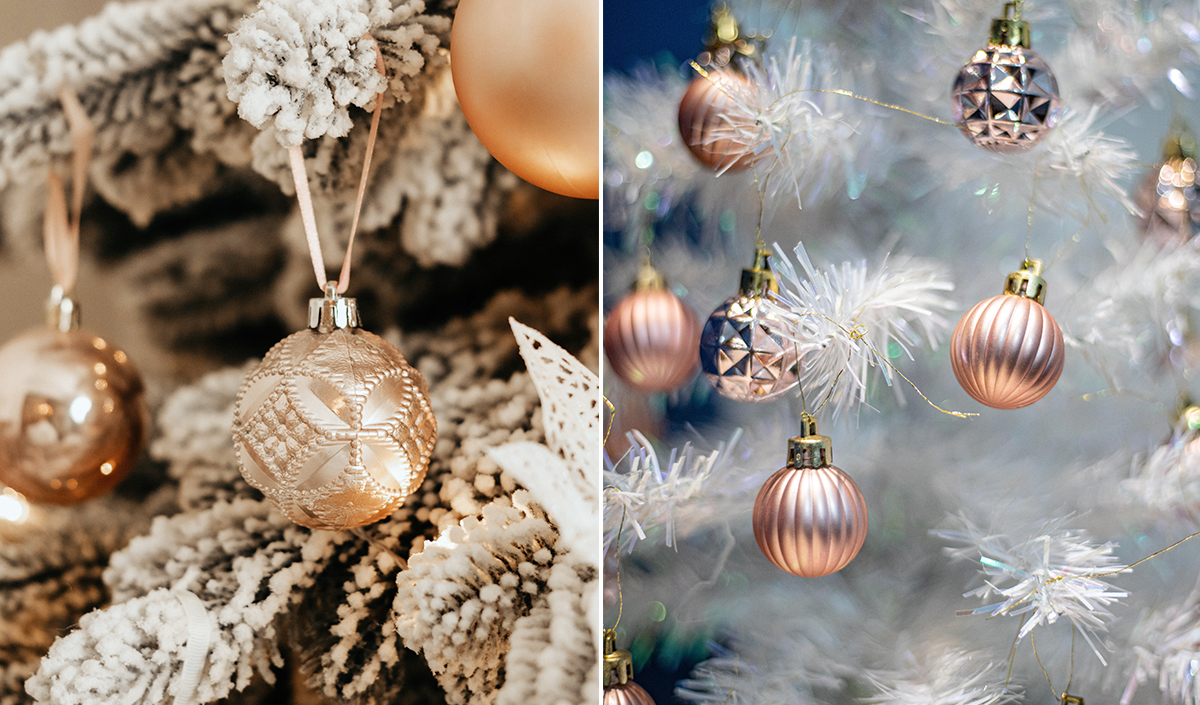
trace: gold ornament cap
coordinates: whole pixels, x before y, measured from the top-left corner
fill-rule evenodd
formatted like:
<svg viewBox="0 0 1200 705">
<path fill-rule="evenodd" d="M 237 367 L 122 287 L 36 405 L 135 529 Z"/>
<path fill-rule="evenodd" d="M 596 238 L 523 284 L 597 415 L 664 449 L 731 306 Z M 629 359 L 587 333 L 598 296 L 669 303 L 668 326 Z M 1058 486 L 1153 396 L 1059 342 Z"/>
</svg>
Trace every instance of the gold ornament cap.
<svg viewBox="0 0 1200 705">
<path fill-rule="evenodd" d="M 604 650 L 602 686 L 608 686 L 612 682 L 612 678 L 615 674 L 618 683 L 624 685 L 632 679 L 633 675 L 631 653 L 627 650 L 615 648 L 615 630 L 605 629 L 604 634 Z"/>
<path fill-rule="evenodd" d="M 742 271 L 739 293 L 744 296 L 752 296 L 763 297 L 769 292 L 779 292 L 778 283 L 770 267 L 770 250 L 763 248 L 756 250 L 753 266 Z"/>
<path fill-rule="evenodd" d="M 662 290 L 666 288 L 666 279 L 650 262 L 649 257 L 645 257 L 640 264 L 633 290 L 638 292 Z"/>
<path fill-rule="evenodd" d="M 767 38 L 764 36 L 744 34 L 728 3 L 722 2 L 715 5 L 712 12 L 709 29 L 705 37 L 705 50 L 696 59 L 701 66 L 720 68 L 727 67 L 736 55 L 754 57 L 761 54 L 760 43 Z"/>
<path fill-rule="evenodd" d="M 1061 697 L 1061 705 L 1085 705 L 1084 700 L 1082 697 L 1071 695 L 1066 692 L 1064 692 Z"/>
<path fill-rule="evenodd" d="M 81 324 L 80 307 L 60 285 L 54 285 L 45 307 L 46 322 L 48 326 L 61 332 L 68 332 L 79 328 Z"/>
<path fill-rule="evenodd" d="M 356 303 L 356 299 L 343 297 L 337 291 L 337 282 L 330 281 L 325 284 L 325 296 L 321 298 L 310 298 L 309 303 L 309 327 L 322 333 L 328 333 L 336 329 L 358 328 L 360 321 Z"/>
<path fill-rule="evenodd" d="M 830 466 L 832 462 L 832 443 L 830 437 L 818 434 L 817 423 L 814 417 L 807 412 L 803 412 L 801 418 L 801 427 L 800 434 L 788 440 L 788 453 L 786 466 L 792 468 L 821 468 Z"/>
<path fill-rule="evenodd" d="M 989 38 L 989 43 L 994 45 L 1014 47 L 1031 48 L 1030 25 L 1021 19 L 1021 0 L 1015 0 L 1011 2 L 1007 2 L 1004 7 L 1004 17 L 992 20 Z"/>
<path fill-rule="evenodd" d="M 1041 260 L 1033 259 L 1025 259 L 1021 269 L 1008 275 L 1004 287 L 1003 294 L 1019 296 L 1033 300 L 1040 304 L 1044 305 L 1047 282 L 1040 276 L 1042 265 Z"/>
</svg>

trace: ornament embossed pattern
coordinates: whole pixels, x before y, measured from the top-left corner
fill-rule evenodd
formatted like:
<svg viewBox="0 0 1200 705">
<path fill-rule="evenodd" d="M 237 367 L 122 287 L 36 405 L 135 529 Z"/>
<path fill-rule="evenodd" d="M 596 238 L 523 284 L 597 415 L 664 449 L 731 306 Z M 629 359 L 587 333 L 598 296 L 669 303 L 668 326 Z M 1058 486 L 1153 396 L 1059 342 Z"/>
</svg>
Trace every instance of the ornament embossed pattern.
<svg viewBox="0 0 1200 705">
<path fill-rule="evenodd" d="M 358 329 L 337 329 L 329 333 L 307 330 L 293 334 L 272 348 L 258 368 L 249 375 L 238 400 L 234 434 L 240 461 L 249 482 L 278 504 L 293 521 L 312 528 L 337 529 L 369 524 L 389 514 L 423 481 L 437 427 L 428 402 L 425 381 L 394 347 L 374 334 Z"/>
</svg>

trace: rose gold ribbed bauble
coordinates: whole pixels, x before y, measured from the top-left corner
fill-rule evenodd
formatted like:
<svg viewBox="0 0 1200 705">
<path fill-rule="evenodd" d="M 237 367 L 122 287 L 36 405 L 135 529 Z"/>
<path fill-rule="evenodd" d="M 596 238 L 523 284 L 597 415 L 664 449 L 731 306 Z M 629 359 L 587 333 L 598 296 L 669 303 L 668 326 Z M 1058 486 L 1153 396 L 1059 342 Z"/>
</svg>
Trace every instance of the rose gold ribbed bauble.
<svg viewBox="0 0 1200 705">
<path fill-rule="evenodd" d="M 46 327 L 28 331 L 0 347 L 0 482 L 37 503 L 72 504 L 107 493 L 128 474 L 144 446 L 149 420 L 141 377 L 123 352 L 100 337 L 79 329 L 63 331 Z"/>
<path fill-rule="evenodd" d="M 687 382 L 693 375 L 698 365 L 699 325 L 695 315 L 685 303 L 665 288 L 650 288 L 631 292 L 610 311 L 604 323 L 604 345 L 605 355 L 615 374 L 627 384 L 641 391 L 669 391 Z"/>
<path fill-rule="evenodd" d="M 603 705 L 655 705 L 655 702 L 648 692 L 632 680 L 625 683 L 608 685 L 604 688 Z"/>
<path fill-rule="evenodd" d="M 843 568 L 857 555 L 865 540 L 868 527 L 868 513 L 865 501 L 857 485 L 849 475 L 834 465 L 821 467 L 784 467 L 768 479 L 757 496 L 753 512 L 753 526 L 755 537 L 762 552 L 780 569 L 801 577 L 815 577 L 827 575 Z"/>
<path fill-rule="evenodd" d="M 577 198 L 596 199 L 599 195 L 600 165 L 600 76 L 599 55 L 600 3 L 595 0 L 459 0 L 451 31 L 451 70 L 455 90 L 466 119 L 479 140 L 498 161 L 521 178 L 549 191 Z"/>
<path fill-rule="evenodd" d="M 1052 315 L 1038 301 L 1012 294 L 1004 294 L 981 301 L 963 316 L 954 330 L 950 351 L 954 373 L 963 389 L 978 402 L 997 409 L 1017 409 L 1033 403 L 1045 396 L 1055 385 L 1063 370 L 1065 349 L 1062 331 Z"/>
<path fill-rule="evenodd" d="M 714 170 L 742 171 L 751 167 L 758 159 L 749 146 L 732 138 L 734 128 L 753 127 L 753 119 L 742 111 L 737 111 L 731 93 L 747 92 L 751 81 L 741 74 L 730 69 L 718 69 L 708 71 L 708 77 L 698 76 L 691 83 L 681 99 L 678 117 L 680 133 L 684 143 L 698 160 Z"/>
</svg>

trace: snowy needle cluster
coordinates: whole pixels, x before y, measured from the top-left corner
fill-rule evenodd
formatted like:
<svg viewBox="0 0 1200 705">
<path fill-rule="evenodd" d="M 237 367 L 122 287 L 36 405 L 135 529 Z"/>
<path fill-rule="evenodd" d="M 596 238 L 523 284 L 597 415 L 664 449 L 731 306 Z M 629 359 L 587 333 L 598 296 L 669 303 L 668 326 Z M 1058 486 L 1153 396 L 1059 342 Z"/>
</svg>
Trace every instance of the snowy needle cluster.
<svg viewBox="0 0 1200 705">
<path fill-rule="evenodd" d="M 1112 614 L 1108 607 L 1129 594 L 1100 579 L 1126 571 L 1113 554 L 1115 546 L 1112 542 L 1096 545 L 1082 530 L 1059 529 L 1059 521 L 1049 522 L 1026 538 L 1017 538 L 1003 532 L 984 530 L 961 515 L 955 518 L 958 529 L 934 531 L 935 535 L 957 545 L 944 549 L 951 558 L 978 562 L 983 585 L 964 594 L 986 602 L 990 599 L 999 600 L 968 611 L 973 614 L 1020 616 L 1023 622 L 1017 637 L 1022 638 L 1039 626 L 1052 624 L 1064 616 L 1084 638 L 1102 663 L 1106 663 L 1096 640 L 1096 633 L 1105 630 Z"/>
<path fill-rule="evenodd" d="M 779 276 L 780 292 L 766 302 L 765 308 L 783 322 L 780 333 L 795 344 L 801 357 L 801 384 L 810 406 L 830 402 L 834 418 L 866 402 L 873 376 L 879 376 L 900 395 L 895 371 L 890 360 L 904 356 L 913 359 L 912 347 L 928 344 L 935 348 L 949 322 L 943 315 L 955 306 L 944 294 L 953 290 L 953 283 L 931 262 L 901 256 L 888 259 L 873 269 L 864 262 L 816 268 L 801 242 L 794 250 L 799 272 L 777 244 L 773 265 Z"/>
<path fill-rule="evenodd" d="M 1129 669 L 1129 680 L 1120 701 L 1120 705 L 1130 705 L 1138 687 L 1147 683 L 1155 683 L 1162 694 L 1172 702 L 1184 705 L 1197 705 L 1200 701 L 1200 681 L 1197 677 L 1197 665 L 1200 661 L 1200 586 L 1196 586 L 1183 602 L 1151 611 L 1143 616 L 1134 629 L 1131 639 L 1134 658 Z"/>
</svg>

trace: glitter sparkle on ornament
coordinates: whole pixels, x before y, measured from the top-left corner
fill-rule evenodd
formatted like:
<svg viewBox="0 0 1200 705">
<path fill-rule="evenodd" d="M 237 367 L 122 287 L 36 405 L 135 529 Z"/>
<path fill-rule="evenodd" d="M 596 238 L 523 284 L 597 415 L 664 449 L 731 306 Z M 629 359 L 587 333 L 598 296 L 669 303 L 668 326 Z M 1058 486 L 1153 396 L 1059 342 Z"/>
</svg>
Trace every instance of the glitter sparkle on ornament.
<svg viewBox="0 0 1200 705">
<path fill-rule="evenodd" d="M 424 379 L 389 342 L 358 327 L 353 301 L 328 292 L 325 299 L 313 299 L 320 316 L 309 316 L 313 329 L 297 332 L 275 345 L 244 381 L 237 400 L 233 433 L 242 474 L 296 523 L 313 528 L 335 530 L 365 525 L 386 517 L 422 482 L 436 436 L 436 424 L 429 403 Z"/>
</svg>

